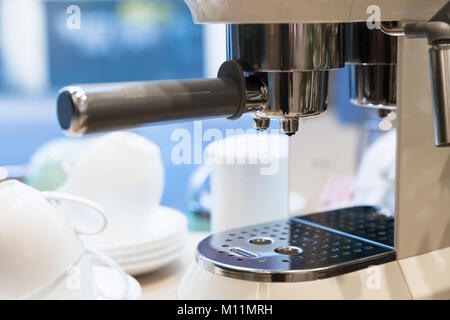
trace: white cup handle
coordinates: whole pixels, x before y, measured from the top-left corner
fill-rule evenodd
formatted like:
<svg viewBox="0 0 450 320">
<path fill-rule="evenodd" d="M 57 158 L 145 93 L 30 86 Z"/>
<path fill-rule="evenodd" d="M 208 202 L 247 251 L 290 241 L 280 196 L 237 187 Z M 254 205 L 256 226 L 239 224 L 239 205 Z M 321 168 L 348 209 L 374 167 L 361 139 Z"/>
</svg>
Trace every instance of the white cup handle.
<svg viewBox="0 0 450 320">
<path fill-rule="evenodd" d="M 93 262 L 97 264 L 98 262 L 105 265 L 119 273 L 123 280 L 123 291 L 119 297 L 113 297 L 106 294 L 97 286 L 97 290 L 101 297 L 111 300 L 124 300 L 129 296 L 130 292 L 128 277 L 127 275 L 117 263 L 107 256 L 95 250 L 86 248 L 85 250 L 86 254 L 92 256 L 95 260 Z M 91 263 L 91 272 L 93 275 L 92 265 Z"/>
<path fill-rule="evenodd" d="M 77 234 L 84 235 L 93 235 L 101 233 L 105 229 L 107 225 L 107 220 L 104 209 L 101 206 L 94 202 L 85 198 L 79 197 L 74 195 L 58 192 L 42 192 L 43 197 L 48 201 L 56 200 L 60 200 L 71 201 L 78 203 L 90 208 L 100 216 L 102 220 L 102 224 L 98 230 L 91 231 L 83 230 L 74 225 L 74 229 Z"/>
</svg>

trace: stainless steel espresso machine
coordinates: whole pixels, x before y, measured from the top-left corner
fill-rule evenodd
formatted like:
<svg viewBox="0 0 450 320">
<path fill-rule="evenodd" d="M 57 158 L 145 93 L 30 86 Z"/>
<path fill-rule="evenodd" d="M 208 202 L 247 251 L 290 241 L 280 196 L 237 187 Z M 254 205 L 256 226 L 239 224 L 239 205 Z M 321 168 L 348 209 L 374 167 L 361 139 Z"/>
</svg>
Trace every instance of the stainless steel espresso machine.
<svg viewBox="0 0 450 320">
<path fill-rule="evenodd" d="M 74 85 L 62 89 L 57 101 L 58 119 L 65 132 L 73 136 L 168 122 L 217 117 L 238 118 L 245 113 L 253 113 L 253 124 L 259 131 L 269 128 L 271 121 L 279 121 L 282 132 L 292 135 L 301 129 L 301 120 L 307 117 L 318 116 L 327 110 L 328 78 L 331 71 L 350 64 L 351 101 L 356 105 L 387 110 L 397 109 L 398 114 L 396 192 L 396 219 L 384 216 L 377 207 L 363 206 L 318 213 L 214 234 L 199 243 L 195 262 L 180 283 L 179 296 L 183 298 L 286 298 L 297 299 L 324 298 L 392 298 L 397 299 L 450 298 L 450 148 L 450 136 L 450 2 L 439 0 L 422 1 L 416 0 L 377 0 L 375 6 L 371 1 L 241 0 L 217 1 L 186 0 L 196 23 L 227 23 L 227 60 L 221 65 L 216 79 L 206 79 Z M 379 12 L 381 22 L 373 29 L 367 21 L 373 12 Z"/>
</svg>

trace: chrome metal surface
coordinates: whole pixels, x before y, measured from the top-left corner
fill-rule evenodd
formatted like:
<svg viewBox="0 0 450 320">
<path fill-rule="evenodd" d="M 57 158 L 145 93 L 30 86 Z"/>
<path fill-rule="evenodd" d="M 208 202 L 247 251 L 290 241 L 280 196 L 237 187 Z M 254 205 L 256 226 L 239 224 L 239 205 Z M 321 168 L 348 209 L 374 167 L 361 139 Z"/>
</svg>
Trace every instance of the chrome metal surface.
<svg viewBox="0 0 450 320">
<path fill-rule="evenodd" d="M 397 38 L 383 34 L 380 30 L 368 28 L 366 22 L 361 22 L 359 23 L 348 23 L 344 24 L 345 34 L 345 62 L 348 64 L 397 64 Z M 397 22 L 389 22 L 389 26 L 396 26 Z"/>
<path fill-rule="evenodd" d="M 259 130 L 259 131 L 263 131 L 270 127 L 270 118 L 266 118 L 255 116 L 253 119 L 253 127 Z"/>
<path fill-rule="evenodd" d="M 362 206 L 292 218 L 285 220 L 245 227 L 211 235 L 199 243 L 196 258 L 199 265 L 212 272 L 224 276 L 239 279 L 258 281 L 277 282 L 306 281 L 321 279 L 360 269 L 369 266 L 395 260 L 395 252 L 390 243 L 393 231 L 391 227 L 393 220 L 379 213 L 375 207 Z M 371 228 L 375 221 L 377 230 L 386 232 L 387 241 L 379 242 L 379 238 L 363 238 L 371 235 L 367 228 Z M 354 230 L 350 229 L 355 226 Z"/>
<path fill-rule="evenodd" d="M 344 67 L 343 40 L 343 24 L 326 24 L 239 24 L 227 26 L 227 53 L 229 59 L 236 59 L 249 74 L 257 77 L 266 86 L 259 86 L 266 91 L 255 94 L 263 97 L 267 103 L 258 102 L 254 108 L 247 98 L 247 109 L 256 110 L 256 116 L 262 118 L 281 118 L 283 131 L 289 134 L 294 134 L 298 127 L 298 118 L 318 115 L 327 110 L 328 76 L 327 70 Z M 260 126 L 262 120 L 256 119 L 255 123 L 256 127 Z"/>
<path fill-rule="evenodd" d="M 264 103 L 259 102 L 251 110 L 247 98 L 247 111 L 256 111 L 256 118 L 272 118 L 281 119 L 282 123 L 282 130 L 289 135 L 294 134 L 298 128 L 298 118 L 316 116 L 326 111 L 328 103 L 327 99 L 328 95 L 328 71 L 307 71 L 303 72 L 280 72 L 254 73 L 266 85 L 261 87 L 264 92 L 263 99 Z M 258 127 L 258 122 L 254 124 Z M 286 117 L 286 121 L 282 120 Z M 260 120 L 255 121 L 260 122 Z"/>
<path fill-rule="evenodd" d="M 298 131 L 299 127 L 299 119 L 297 118 L 282 118 L 280 121 L 280 123 L 281 131 L 289 136 L 294 134 Z"/>
<path fill-rule="evenodd" d="M 397 101 L 396 73 L 397 65 L 397 38 L 383 34 L 380 30 L 368 28 L 366 22 L 345 24 L 346 54 L 346 63 L 351 65 L 349 66 L 350 88 L 350 99 L 352 103 L 359 106 L 386 109 L 395 109 Z M 398 24 L 394 22 L 390 22 L 386 24 L 393 27 Z"/>
<path fill-rule="evenodd" d="M 269 93 L 267 88 L 265 84 L 261 82 L 259 78 L 253 75 L 250 75 L 245 78 L 246 80 L 246 95 L 245 112 L 250 112 L 259 110 L 267 106 L 269 102 Z"/>
<path fill-rule="evenodd" d="M 435 136 L 436 146 L 450 146 L 450 44 L 441 44 L 432 46 L 429 51 L 430 58 L 431 74 L 433 91 L 434 113 Z"/>
<path fill-rule="evenodd" d="M 259 73 L 258 75 L 266 82 L 269 93 L 269 103 L 263 106 L 263 108 L 256 113 L 263 117 L 306 117 L 319 115 L 327 110 L 328 80 L 328 71 L 313 71 L 311 72 L 283 72 Z"/>
<path fill-rule="evenodd" d="M 262 72 L 327 70 L 344 67 L 343 40 L 342 24 L 325 23 L 327 24 L 231 24 L 227 26 L 227 53 L 228 59 L 236 59 L 242 63 L 245 71 Z"/>
<path fill-rule="evenodd" d="M 396 81 L 396 64 L 369 65 L 353 64 L 349 65 L 350 89 L 350 101 L 354 104 L 359 106 L 386 109 L 396 109 L 397 98 Z"/>
<path fill-rule="evenodd" d="M 404 27 L 395 27 L 386 22 L 381 22 L 380 25 L 380 29 L 383 33 L 387 35 L 396 37 L 401 36 L 405 36 L 405 31 Z"/>
<path fill-rule="evenodd" d="M 87 95 L 83 88 L 78 86 L 70 86 L 62 88 L 60 91 L 57 102 L 57 110 L 58 120 L 61 127 L 67 134 L 74 136 L 82 136 L 87 130 L 88 117 Z"/>
</svg>

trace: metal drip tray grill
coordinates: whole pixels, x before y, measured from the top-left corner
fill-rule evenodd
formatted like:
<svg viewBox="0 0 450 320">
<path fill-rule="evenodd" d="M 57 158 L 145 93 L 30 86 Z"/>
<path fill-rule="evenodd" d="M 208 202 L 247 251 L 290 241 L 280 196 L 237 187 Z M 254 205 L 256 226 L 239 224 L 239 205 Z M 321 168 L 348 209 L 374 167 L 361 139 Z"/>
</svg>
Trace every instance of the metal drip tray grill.
<svg viewBox="0 0 450 320">
<path fill-rule="evenodd" d="M 311 222 L 347 233 L 393 247 L 394 243 L 394 218 L 380 213 L 377 207 L 369 206 L 360 206 L 340 209 L 331 211 L 312 214 L 300 217 L 299 219 Z"/>
<path fill-rule="evenodd" d="M 247 280 L 277 282 L 302 281 L 321 279 L 356 270 L 369 266 L 395 260 L 395 251 L 391 246 L 335 229 L 330 222 L 342 221 L 338 218 L 332 219 L 334 211 L 293 218 L 274 222 L 245 227 L 211 235 L 199 243 L 197 250 L 197 260 L 200 265 L 210 271 L 228 277 Z M 367 221 L 360 216 L 361 212 L 376 212 L 376 208 L 370 207 L 356 207 L 339 210 L 339 215 L 346 216 L 345 223 L 337 225 L 342 229 L 347 225 L 356 225 L 350 223 L 353 216 L 356 222 Z M 392 233 L 392 229 L 386 226 L 379 229 Z M 322 220 L 329 223 L 318 225 Z M 388 218 L 380 221 L 391 222 Z M 388 239 L 393 235 L 389 234 Z"/>
</svg>

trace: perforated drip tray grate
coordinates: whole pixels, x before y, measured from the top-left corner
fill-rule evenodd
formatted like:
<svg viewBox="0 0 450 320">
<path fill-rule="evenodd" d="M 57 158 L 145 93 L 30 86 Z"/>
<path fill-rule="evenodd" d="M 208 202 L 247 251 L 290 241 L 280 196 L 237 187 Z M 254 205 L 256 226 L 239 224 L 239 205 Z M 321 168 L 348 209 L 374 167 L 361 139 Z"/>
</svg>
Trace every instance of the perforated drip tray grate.
<svg viewBox="0 0 450 320">
<path fill-rule="evenodd" d="M 393 239 L 393 220 L 378 213 L 376 207 L 355 207 L 297 217 L 265 224 L 261 224 L 214 234 L 201 241 L 197 249 L 197 260 L 200 265 L 210 271 L 228 277 L 247 280 L 277 282 L 302 281 L 321 279 L 361 269 L 365 267 L 395 260 L 395 251 L 388 239 Z M 381 240 L 379 232 L 386 232 Z"/>
<path fill-rule="evenodd" d="M 371 206 L 359 206 L 312 214 L 305 216 L 299 217 L 299 220 L 305 220 L 313 223 L 331 228 L 377 242 L 393 247 L 394 243 L 394 218 L 380 213 L 378 208 Z"/>
</svg>

